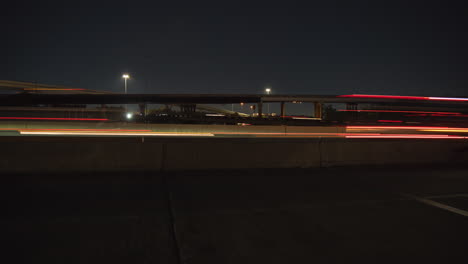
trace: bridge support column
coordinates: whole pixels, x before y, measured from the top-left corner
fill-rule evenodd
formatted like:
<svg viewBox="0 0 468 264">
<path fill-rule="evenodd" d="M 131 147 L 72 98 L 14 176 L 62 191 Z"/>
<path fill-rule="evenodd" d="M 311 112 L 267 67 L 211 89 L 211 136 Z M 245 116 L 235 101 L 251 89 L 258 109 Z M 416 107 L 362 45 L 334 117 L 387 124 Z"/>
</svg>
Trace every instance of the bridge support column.
<svg viewBox="0 0 468 264">
<path fill-rule="evenodd" d="M 281 104 L 280 117 L 284 117 L 285 115 L 285 102 L 281 102 Z"/>
<path fill-rule="evenodd" d="M 348 112 L 347 113 L 347 119 L 351 121 L 357 119 L 357 112 L 354 110 L 357 110 L 358 106 L 358 104 L 356 103 L 347 103 L 346 106 L 346 110 L 353 110 Z"/>
<path fill-rule="evenodd" d="M 263 113 L 263 103 L 261 102 L 259 103 L 258 104 L 258 117 L 261 118 Z"/>
<path fill-rule="evenodd" d="M 147 105 L 145 104 L 139 104 L 139 108 L 141 116 L 144 117 L 146 116 L 146 111 Z"/>
<path fill-rule="evenodd" d="M 323 117 L 323 103 L 317 102 L 315 102 L 314 105 L 314 116 L 315 118 L 319 118 L 322 119 Z"/>
<path fill-rule="evenodd" d="M 357 110 L 357 103 L 346 103 L 346 110 Z"/>
</svg>

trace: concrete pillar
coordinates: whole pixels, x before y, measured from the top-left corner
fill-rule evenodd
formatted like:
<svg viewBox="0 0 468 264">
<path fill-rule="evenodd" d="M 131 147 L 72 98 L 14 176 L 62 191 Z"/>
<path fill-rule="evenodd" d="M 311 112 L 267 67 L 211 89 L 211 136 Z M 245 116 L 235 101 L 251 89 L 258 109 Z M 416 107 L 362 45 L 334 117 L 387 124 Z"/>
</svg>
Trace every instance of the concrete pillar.
<svg viewBox="0 0 468 264">
<path fill-rule="evenodd" d="M 280 115 L 282 117 L 286 116 L 285 115 L 285 102 L 281 102 L 281 109 L 280 112 L 281 110 Z"/>
<path fill-rule="evenodd" d="M 358 119 L 357 118 L 357 114 L 359 114 L 355 111 L 348 111 L 346 115 L 347 118 L 346 119 L 350 121 Z M 346 106 L 346 110 L 357 110 L 358 106 L 357 103 L 347 103 Z"/>
<path fill-rule="evenodd" d="M 263 111 L 262 113 L 263 108 L 262 110 L 263 106 L 263 104 L 264 103 L 260 102 L 258 104 L 258 112 L 260 119 L 262 116 Z"/>
<path fill-rule="evenodd" d="M 315 102 L 314 105 L 314 116 L 315 118 L 319 118 L 322 119 L 323 117 L 323 104 L 319 102 Z"/>
<path fill-rule="evenodd" d="M 146 109 L 147 105 L 142 103 L 143 104 L 139 104 L 140 113 L 144 118 L 146 115 Z"/>
</svg>

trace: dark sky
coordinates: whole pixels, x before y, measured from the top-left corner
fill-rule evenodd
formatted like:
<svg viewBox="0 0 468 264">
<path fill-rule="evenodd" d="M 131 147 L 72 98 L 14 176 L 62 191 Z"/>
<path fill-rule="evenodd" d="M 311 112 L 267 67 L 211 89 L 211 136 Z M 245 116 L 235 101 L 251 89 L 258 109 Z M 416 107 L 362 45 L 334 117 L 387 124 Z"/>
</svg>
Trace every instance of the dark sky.
<svg viewBox="0 0 468 264">
<path fill-rule="evenodd" d="M 467 53 L 468 42 L 466 28 L 468 16 L 460 1 L 407 1 L 304 1 L 303 5 L 293 1 L 283 1 L 277 5 L 273 1 L 262 3 L 256 2 L 222 1 L 205 5 L 198 1 L 182 2 L 178 1 L 116 2 L 104 4 L 74 1 L 64 1 L 52 4 L 45 1 L 14 1 L 14 6 L 2 5 L 1 28 L 1 58 L 0 79 L 27 81 L 113 91 L 123 91 L 122 73 L 129 72 L 133 78 L 129 83 L 129 91 L 133 93 L 261 93 L 267 85 L 277 94 L 343 94 L 354 93 L 459 96 L 468 96 Z"/>
</svg>

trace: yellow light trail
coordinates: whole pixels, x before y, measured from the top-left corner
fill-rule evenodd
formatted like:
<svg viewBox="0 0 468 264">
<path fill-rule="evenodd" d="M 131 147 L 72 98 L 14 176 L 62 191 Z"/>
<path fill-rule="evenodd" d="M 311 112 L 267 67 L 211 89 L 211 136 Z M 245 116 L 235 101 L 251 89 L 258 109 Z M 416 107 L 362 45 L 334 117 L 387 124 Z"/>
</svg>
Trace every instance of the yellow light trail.
<svg viewBox="0 0 468 264">
<path fill-rule="evenodd" d="M 205 137 L 214 136 L 214 134 L 210 133 L 156 133 L 158 132 L 151 133 L 145 132 L 147 133 L 133 133 L 129 132 L 125 133 L 120 133 L 98 132 L 53 132 L 49 131 L 45 132 L 36 132 L 20 131 L 20 134 L 25 135 L 80 135 L 107 136 L 189 136 L 191 137 L 196 136 L 200 137 L 207 136 Z"/>
</svg>

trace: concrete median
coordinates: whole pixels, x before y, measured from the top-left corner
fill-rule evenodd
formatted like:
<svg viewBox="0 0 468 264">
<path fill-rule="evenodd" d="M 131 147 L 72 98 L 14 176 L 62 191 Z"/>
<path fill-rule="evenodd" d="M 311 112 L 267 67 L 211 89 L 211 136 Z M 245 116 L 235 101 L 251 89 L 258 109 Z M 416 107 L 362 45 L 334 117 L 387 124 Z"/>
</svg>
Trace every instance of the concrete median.
<svg viewBox="0 0 468 264">
<path fill-rule="evenodd" d="M 337 166 L 360 165 L 388 165 L 411 164 L 462 164 L 468 162 L 468 142 L 465 140 L 460 140 L 450 139 L 446 140 L 440 139 L 408 139 L 404 140 L 394 139 L 323 139 L 321 148 L 322 166 Z"/>
<path fill-rule="evenodd" d="M 167 144 L 166 160 L 164 162 L 166 170 L 182 170 L 187 169 L 191 170 L 204 169 L 236 169 L 259 168 L 301 168 L 316 167 L 320 166 L 320 156 L 318 140 L 296 140 L 272 139 L 219 139 L 182 140 L 177 142 L 171 142 Z"/>
<path fill-rule="evenodd" d="M 114 140 L 114 138 L 64 138 L 42 137 L 0 137 L 0 143 L 2 147 L 0 153 L 0 170 L 3 172 L 73 172 L 128 171 L 160 170 L 162 157 L 162 144 L 157 142 L 147 143 L 143 144 L 141 138 L 122 138 L 118 140 Z"/>
<path fill-rule="evenodd" d="M 278 168 L 308 168 L 334 166 L 424 164 L 465 164 L 468 160 L 468 142 L 459 140 L 440 140 L 348 139 L 314 138 L 309 139 L 267 138 L 154 138 L 128 137 L 0 137 L 0 171 L 5 172 L 59 172 L 142 171 L 164 171 L 225 169 Z"/>
</svg>

